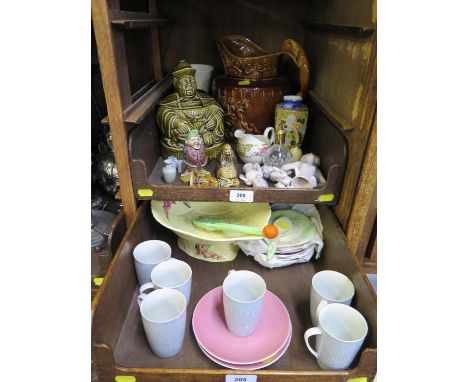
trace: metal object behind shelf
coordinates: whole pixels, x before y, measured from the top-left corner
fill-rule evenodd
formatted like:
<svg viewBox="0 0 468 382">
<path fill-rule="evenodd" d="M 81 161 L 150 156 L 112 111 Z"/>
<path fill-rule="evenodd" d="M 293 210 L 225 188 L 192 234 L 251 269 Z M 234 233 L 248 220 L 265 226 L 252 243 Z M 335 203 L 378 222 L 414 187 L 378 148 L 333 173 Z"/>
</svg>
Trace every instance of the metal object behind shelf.
<svg viewBox="0 0 468 382">
<path fill-rule="evenodd" d="M 99 250 L 107 240 L 111 230 L 113 222 L 114 222 L 116 215 L 110 212 L 102 210 L 91 210 L 91 247 Z"/>
</svg>

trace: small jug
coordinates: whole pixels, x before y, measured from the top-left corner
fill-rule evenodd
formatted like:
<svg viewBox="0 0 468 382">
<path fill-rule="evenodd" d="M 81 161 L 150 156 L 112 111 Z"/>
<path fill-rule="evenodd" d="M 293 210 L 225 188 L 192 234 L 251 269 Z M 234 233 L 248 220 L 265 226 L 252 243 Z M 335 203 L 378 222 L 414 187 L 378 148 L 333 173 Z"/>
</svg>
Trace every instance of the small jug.
<svg viewBox="0 0 468 382">
<path fill-rule="evenodd" d="M 241 160 L 245 163 L 257 163 L 262 164 L 264 155 L 267 151 L 270 146 L 274 143 L 274 127 L 267 127 L 262 135 L 245 134 L 241 129 L 236 130 L 234 135 L 238 139 L 237 146 L 237 151 Z"/>
</svg>

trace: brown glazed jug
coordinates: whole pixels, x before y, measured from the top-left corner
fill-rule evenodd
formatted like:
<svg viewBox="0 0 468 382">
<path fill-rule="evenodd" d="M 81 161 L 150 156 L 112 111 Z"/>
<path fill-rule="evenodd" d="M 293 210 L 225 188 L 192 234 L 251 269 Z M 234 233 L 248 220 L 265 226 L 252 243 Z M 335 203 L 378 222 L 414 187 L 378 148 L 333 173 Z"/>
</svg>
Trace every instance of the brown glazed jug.
<svg viewBox="0 0 468 382">
<path fill-rule="evenodd" d="M 229 35 L 221 38 L 216 42 L 225 70 L 225 75 L 219 76 L 213 81 L 213 95 L 224 109 L 224 115 L 225 135 L 228 140 L 233 140 L 235 130 L 240 129 L 249 134 L 262 134 L 266 127 L 273 126 L 275 105 L 281 102 L 289 86 L 285 78 L 278 76 L 279 59 L 281 55 L 288 55 L 299 69 L 300 90 L 297 94 L 304 98 L 309 85 L 310 77 L 309 63 L 304 51 L 298 43 L 291 39 L 284 40 L 279 51 L 272 53 L 267 52 L 246 37 L 238 35 Z"/>
</svg>

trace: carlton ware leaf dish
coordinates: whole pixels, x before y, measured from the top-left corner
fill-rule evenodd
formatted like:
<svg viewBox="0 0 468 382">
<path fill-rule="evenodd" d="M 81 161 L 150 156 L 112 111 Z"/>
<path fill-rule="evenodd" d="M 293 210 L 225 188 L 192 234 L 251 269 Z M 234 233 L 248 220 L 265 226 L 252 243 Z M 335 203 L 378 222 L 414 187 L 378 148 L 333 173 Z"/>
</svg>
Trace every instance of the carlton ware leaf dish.
<svg viewBox="0 0 468 382">
<path fill-rule="evenodd" d="M 269 203 L 247 203 L 240 206 L 236 203 L 218 202 L 192 202 L 170 201 L 157 201 L 153 200 L 151 204 L 153 216 L 159 223 L 176 233 L 179 238 L 178 243 L 179 248 L 192 257 L 211 262 L 232 261 L 236 256 L 238 249 L 235 243 L 240 241 L 257 239 L 260 237 L 239 232 L 211 231 L 200 228 L 194 225 L 192 220 L 203 216 L 218 218 L 230 223 L 261 228 L 268 224 L 271 214 Z"/>
</svg>

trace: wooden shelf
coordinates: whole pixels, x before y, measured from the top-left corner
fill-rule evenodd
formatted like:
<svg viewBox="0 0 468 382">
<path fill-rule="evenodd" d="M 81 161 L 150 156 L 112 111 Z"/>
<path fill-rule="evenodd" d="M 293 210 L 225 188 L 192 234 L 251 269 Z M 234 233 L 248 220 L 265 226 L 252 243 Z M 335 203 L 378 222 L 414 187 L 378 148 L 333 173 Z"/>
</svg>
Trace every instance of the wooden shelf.
<svg viewBox="0 0 468 382">
<path fill-rule="evenodd" d="M 307 20 L 303 20 L 302 25 L 307 28 L 320 31 L 336 33 L 361 38 L 366 38 L 370 36 L 375 32 L 375 28 L 364 26 L 366 27 L 356 26 L 342 25 L 323 23 L 319 23 L 311 22 Z"/>
<path fill-rule="evenodd" d="M 171 75 L 166 75 L 161 81 L 157 82 L 154 79 L 144 86 L 132 96 L 132 103 L 123 113 L 125 122 L 128 126 L 130 128 L 136 124 L 140 123 L 156 106 L 162 97 L 167 94 L 172 87 L 172 79 Z M 109 119 L 107 115 L 101 122 L 105 125 L 109 125 Z"/>
<path fill-rule="evenodd" d="M 131 121 L 133 127 L 129 135 L 129 154 L 133 188 L 135 198 L 143 200 L 150 199 L 206 201 L 229 201 L 229 192 L 234 188 L 193 188 L 178 181 L 173 184 L 166 184 L 162 179 L 163 160 L 160 149 L 160 133 L 156 124 L 155 113 L 155 107 L 162 96 L 171 91 L 171 86 L 167 78 L 155 85 L 151 97 L 141 96 L 141 107 L 135 109 L 141 112 L 126 113 L 126 121 Z M 246 185 L 241 181 L 241 185 L 235 190 L 254 190 L 254 202 L 276 202 L 337 204 L 339 197 L 347 159 L 347 142 L 341 129 L 331 124 L 326 128 L 314 130 L 312 112 L 302 147 L 303 153 L 313 152 L 321 158 L 321 164 L 320 169 L 327 183 L 315 189 L 297 189 L 291 188 L 285 189 L 275 188 L 271 183 L 269 189 L 253 188 Z M 242 173 L 243 162 L 238 159 L 238 174 Z M 211 174 L 215 174 L 215 163 L 207 167 Z M 130 119 L 130 115 L 137 115 L 137 118 Z M 311 104 L 311 100 L 307 98 L 306 103 Z"/>
<path fill-rule="evenodd" d="M 329 172 L 329 177 L 330 181 L 315 189 L 295 189 L 289 188 L 285 189 L 275 188 L 272 182 L 269 181 L 269 189 L 252 188 L 240 181 L 241 186 L 233 188 L 221 188 L 217 187 L 203 188 L 195 188 L 183 183 L 178 180 L 172 184 L 168 184 L 163 181 L 162 176 L 163 159 L 159 158 L 153 170 L 147 180 L 135 181 L 135 186 L 134 190 L 137 198 L 142 200 L 149 199 L 205 201 L 229 201 L 230 190 L 245 190 L 254 192 L 254 202 L 279 202 L 302 203 L 319 203 L 334 204 L 335 200 L 335 192 L 338 186 L 337 183 L 340 178 L 340 166 L 333 166 Z M 216 174 L 216 163 L 211 163 L 205 168 L 212 174 Z M 242 173 L 242 169 L 243 163 L 238 163 L 238 174 Z M 133 168 L 137 169 L 137 165 L 144 166 L 142 162 L 135 162 Z M 135 174 L 141 173 L 141 171 L 136 171 Z M 153 195 L 147 195 L 150 191 Z"/>
<path fill-rule="evenodd" d="M 112 10 L 110 13 L 110 18 L 112 26 L 119 27 L 125 29 L 132 29 L 150 27 L 160 27 L 169 25 L 173 22 L 172 18 L 168 16 L 156 15 L 140 12 L 131 12 Z"/>
<path fill-rule="evenodd" d="M 152 82 L 134 95 L 132 105 L 124 111 L 124 118 L 129 134 L 129 151 L 133 190 L 136 199 L 144 200 L 151 199 L 209 201 L 229 201 L 229 192 L 234 188 L 193 188 L 178 181 L 173 184 L 166 184 L 162 179 L 163 158 L 160 157 L 160 137 L 155 118 L 155 112 L 157 105 L 162 98 L 173 90 L 171 75 L 166 75 L 162 80 L 156 83 Z M 320 156 L 322 162 L 321 169 L 326 181 L 324 185 L 314 189 L 283 189 L 275 188 L 271 182 L 268 189 L 253 188 L 246 185 L 241 181 L 241 185 L 235 190 L 254 190 L 254 202 L 286 202 L 297 203 L 334 204 L 338 202 L 346 166 L 347 152 L 347 142 L 342 132 L 354 128 L 315 92 L 310 90 L 306 102 L 318 107 L 336 127 L 327 131 L 313 131 L 313 115 L 309 120 L 309 125 L 303 145 L 303 153 L 312 152 Z M 242 173 L 243 162 L 238 158 L 238 174 Z M 214 175 L 216 170 L 212 163 L 207 169 Z M 101 122 L 108 123 L 107 117 Z"/>
<path fill-rule="evenodd" d="M 163 79 L 154 85 L 137 100 L 128 108 L 124 112 L 124 121 L 130 125 L 134 125 L 140 123 L 155 107 L 163 96 L 171 89 L 172 85 L 172 79 L 171 75 L 166 75 Z"/>
<path fill-rule="evenodd" d="M 149 202 L 144 202 L 138 210 L 134 221 L 127 232 L 93 304 L 92 333 L 92 353 L 99 377 L 103 376 L 105 381 L 113 381 L 116 376 L 133 376 L 138 381 L 167 380 L 185 382 L 210 381 L 224 381 L 226 374 L 256 374 L 260 381 L 330 382 L 345 381 L 351 378 L 367 377 L 370 382 L 376 373 L 377 363 L 377 319 L 376 296 L 367 278 L 358 265 L 357 261 L 348 251 L 345 237 L 331 209 L 325 206 L 318 206 L 322 221 L 325 246 L 320 259 L 283 268 L 271 269 L 263 267 L 239 251 L 237 258 L 233 262 L 211 263 L 190 257 L 178 248 L 176 235 L 156 222 L 152 216 Z M 269 289 L 283 301 L 291 317 L 292 329 L 291 344 L 283 357 L 272 365 L 262 370 L 250 371 L 231 370 L 223 368 L 206 357 L 198 347 L 191 326 L 193 311 L 200 298 L 212 289 L 220 285 L 230 269 L 248 269 L 260 274 L 265 280 Z M 146 341 L 136 299 L 138 290 L 132 254 L 133 248 L 139 243 L 150 238 L 167 241 L 172 249 L 172 256 L 186 262 L 191 266 L 193 273 L 191 300 L 187 308 L 187 322 L 183 347 L 177 355 L 168 359 L 160 359 L 152 353 Z M 368 322 L 369 332 L 362 349 L 348 371 L 322 371 L 304 344 L 303 332 L 311 326 L 309 310 L 310 282 L 314 273 L 326 269 L 335 270 L 345 274 L 352 280 L 356 291 L 352 305 L 362 313 Z"/>
<path fill-rule="evenodd" d="M 322 98 L 318 93 L 313 90 L 309 90 L 309 96 L 313 104 L 318 107 L 335 126 L 345 131 L 354 129 L 354 126 L 349 122 L 337 111 Z"/>
</svg>

